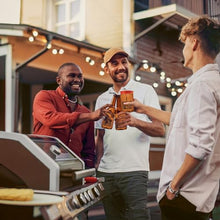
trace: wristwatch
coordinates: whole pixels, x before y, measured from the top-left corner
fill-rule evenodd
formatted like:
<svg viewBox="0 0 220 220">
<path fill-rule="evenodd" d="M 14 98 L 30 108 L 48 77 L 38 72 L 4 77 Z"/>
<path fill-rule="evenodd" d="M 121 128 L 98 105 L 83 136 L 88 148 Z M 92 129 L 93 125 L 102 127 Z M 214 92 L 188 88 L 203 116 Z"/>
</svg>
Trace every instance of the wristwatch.
<svg viewBox="0 0 220 220">
<path fill-rule="evenodd" d="M 168 186 L 168 191 L 173 194 L 177 197 L 179 193 L 179 189 L 177 190 L 172 189 L 171 185 L 171 181 Z"/>
</svg>

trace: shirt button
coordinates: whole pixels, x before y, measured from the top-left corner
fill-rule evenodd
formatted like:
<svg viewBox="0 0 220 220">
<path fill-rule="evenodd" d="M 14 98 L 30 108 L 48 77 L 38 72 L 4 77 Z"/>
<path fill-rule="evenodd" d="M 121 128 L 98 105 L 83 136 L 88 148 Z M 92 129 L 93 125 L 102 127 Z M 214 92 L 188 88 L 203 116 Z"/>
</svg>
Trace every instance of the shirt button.
<svg viewBox="0 0 220 220">
<path fill-rule="evenodd" d="M 71 139 L 68 141 L 71 142 Z"/>
</svg>

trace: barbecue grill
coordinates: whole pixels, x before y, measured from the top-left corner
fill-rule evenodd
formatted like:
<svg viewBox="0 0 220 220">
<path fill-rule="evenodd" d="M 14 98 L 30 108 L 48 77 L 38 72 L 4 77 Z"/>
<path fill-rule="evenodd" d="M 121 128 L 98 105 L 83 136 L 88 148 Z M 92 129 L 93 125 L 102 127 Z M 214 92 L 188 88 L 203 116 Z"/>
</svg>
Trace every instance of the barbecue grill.
<svg viewBox="0 0 220 220">
<path fill-rule="evenodd" d="M 85 182 L 85 177 L 92 176 L 95 174 L 95 169 L 85 169 L 85 165 L 83 161 L 63 143 L 57 138 L 49 136 L 39 135 L 28 135 L 12 132 L 0 132 L 0 187 L 27 188 L 31 188 L 38 192 L 58 195 L 64 198 L 61 203 L 41 207 L 40 211 L 44 219 L 53 220 L 58 219 L 73 219 L 81 213 L 99 201 L 102 197 L 104 189 L 100 180 L 91 183 Z M 13 206 L 0 204 L 0 213 L 2 209 L 9 213 Z M 31 219 L 29 215 L 27 219 Z"/>
</svg>

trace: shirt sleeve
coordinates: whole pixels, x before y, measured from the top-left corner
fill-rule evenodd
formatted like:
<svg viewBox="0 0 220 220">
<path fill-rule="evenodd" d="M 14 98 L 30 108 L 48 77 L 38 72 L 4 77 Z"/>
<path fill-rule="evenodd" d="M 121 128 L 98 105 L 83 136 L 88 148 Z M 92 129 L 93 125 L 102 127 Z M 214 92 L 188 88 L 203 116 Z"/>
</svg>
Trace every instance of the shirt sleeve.
<svg viewBox="0 0 220 220">
<path fill-rule="evenodd" d="M 199 83 L 194 84 L 188 96 L 187 105 L 188 112 L 187 113 L 187 117 L 189 132 L 189 143 L 185 153 L 189 154 L 193 157 L 202 160 L 206 158 L 211 152 L 214 144 L 214 133 L 216 124 L 217 116 L 217 104 L 214 95 L 211 90 L 206 83 L 202 82 L 197 82 Z"/>
<path fill-rule="evenodd" d="M 89 128 L 88 128 L 84 142 L 82 151 L 81 152 L 81 156 L 85 163 L 86 167 L 91 168 L 95 167 L 94 166 L 95 160 L 95 148 L 94 131 L 94 122 L 91 121 L 89 124 Z"/>
<path fill-rule="evenodd" d="M 54 102 L 50 95 L 47 91 L 40 91 L 35 97 L 33 105 L 33 116 L 44 125 L 54 129 L 66 128 L 67 127 L 72 127 L 78 118 L 80 113 L 79 112 L 75 112 L 69 113 L 58 112 L 55 107 Z"/>
</svg>

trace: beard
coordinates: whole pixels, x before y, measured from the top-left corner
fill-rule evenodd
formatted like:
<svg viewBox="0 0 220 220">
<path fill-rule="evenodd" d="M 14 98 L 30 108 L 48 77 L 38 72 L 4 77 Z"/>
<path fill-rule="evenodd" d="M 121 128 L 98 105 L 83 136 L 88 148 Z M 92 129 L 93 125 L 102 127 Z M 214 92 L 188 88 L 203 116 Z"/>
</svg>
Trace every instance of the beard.
<svg viewBox="0 0 220 220">
<path fill-rule="evenodd" d="M 69 97 L 74 96 L 80 94 L 80 93 L 82 90 L 84 86 L 84 84 L 80 84 L 78 89 L 71 88 L 73 87 L 71 86 L 61 86 L 61 88 L 68 96 Z"/>
<path fill-rule="evenodd" d="M 126 82 L 128 78 L 128 71 L 123 71 L 125 72 L 117 72 L 113 75 L 111 77 L 114 82 L 121 83 Z M 123 77 L 119 75 L 122 73 L 123 73 Z"/>
</svg>

